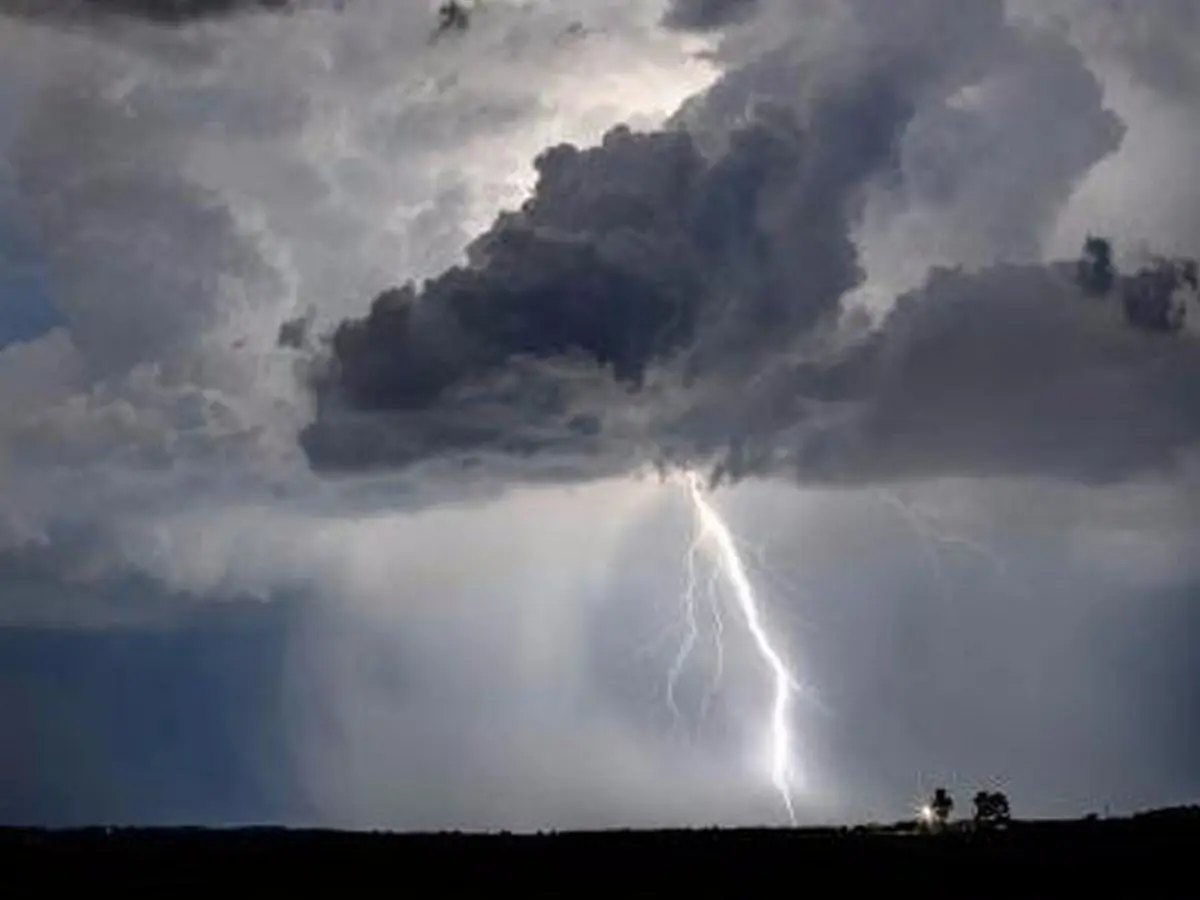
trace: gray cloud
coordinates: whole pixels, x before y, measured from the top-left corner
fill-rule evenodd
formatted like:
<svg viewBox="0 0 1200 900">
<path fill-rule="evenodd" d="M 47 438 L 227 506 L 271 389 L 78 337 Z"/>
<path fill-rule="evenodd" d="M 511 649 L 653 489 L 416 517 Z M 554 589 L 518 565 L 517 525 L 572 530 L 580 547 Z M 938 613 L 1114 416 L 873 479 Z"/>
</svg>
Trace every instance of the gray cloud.
<svg viewBox="0 0 1200 900">
<path fill-rule="evenodd" d="M 1200 11 L 1187 0 L 1112 0 L 1099 4 L 1083 0 L 1010 0 L 1012 8 L 1021 15 L 1041 22 L 1054 21 L 1063 25 L 1094 56 L 1119 63 L 1139 82 L 1176 102 L 1190 103 L 1200 85 L 1200 62 L 1195 49 L 1200 30 Z"/>
<path fill-rule="evenodd" d="M 655 96 L 631 94 L 617 104 L 632 114 L 674 104 L 704 72 L 632 5 L 610 11 L 605 40 L 558 46 L 553 39 L 579 10 L 496 8 L 473 29 L 469 45 L 427 46 L 428 7 L 363 0 L 337 15 L 313 8 L 282 23 L 269 15 L 219 19 L 202 28 L 149 28 L 123 17 L 105 18 L 103 28 L 57 28 L 11 18 L 1 30 L 0 223 L 4 259 L 39 275 L 5 271 L 0 354 L 0 548 L 47 538 L 61 521 L 110 531 L 116 519 L 195 505 L 197 490 L 211 499 L 254 495 L 274 503 L 280 483 L 320 493 L 308 480 L 294 434 L 309 412 L 291 374 L 298 348 L 277 348 L 280 324 L 309 309 L 319 322 L 342 319 L 399 272 L 438 271 L 458 257 L 477 216 L 491 217 L 504 197 L 520 196 L 524 167 L 546 132 L 583 139 L 615 116 L 611 93 L 583 90 L 598 71 L 660 75 Z M 530 41 L 555 48 L 537 56 L 518 52 Z"/>
<path fill-rule="evenodd" d="M 417 415 L 415 435 L 384 426 L 392 462 L 426 453 L 431 441 L 458 450 L 492 439 L 536 450 L 539 429 L 605 440 L 598 399 L 612 399 L 611 384 L 635 390 L 644 387 L 649 370 L 679 360 L 684 380 L 745 375 L 745 361 L 786 350 L 785 341 L 835 314 L 839 299 L 859 278 L 847 220 L 854 189 L 889 157 L 896 133 L 911 113 L 882 74 L 813 111 L 811 131 L 802 132 L 784 109 L 764 109 L 757 124 L 733 134 L 727 154 L 709 163 L 683 130 L 642 136 L 618 128 L 592 151 L 560 146 L 539 158 L 539 190 L 519 213 L 506 215 L 469 249 L 470 267 L 454 269 L 417 291 L 412 286 L 380 296 L 367 320 L 343 324 L 331 339 L 336 371 L 321 387 L 324 407 L 304 441 L 318 464 L 377 457 L 380 449 L 348 444 L 334 421 L 342 407 L 403 415 L 430 409 L 444 424 L 435 438 Z M 561 363 L 580 375 L 578 387 L 557 379 L 545 366 Z M 496 394 L 514 388 L 509 374 L 525 381 L 524 396 Z M 480 401 L 507 421 L 494 431 Z M 530 420 L 512 429 L 511 412 L 519 408 Z M 521 377 L 509 365 L 525 359 L 530 375 Z"/>
<path fill-rule="evenodd" d="M 1131 328 L 1119 303 L 1090 300 L 1079 292 L 1072 265 L 1056 266 L 1004 266 L 974 274 L 948 271 L 935 274 L 925 288 L 904 297 L 846 370 L 835 366 L 831 371 L 857 386 L 863 414 L 847 439 L 835 431 L 815 466 L 884 476 L 993 475 L 1051 475 L 1073 480 L 1103 481 L 1127 478 L 1168 467 L 1200 439 L 1200 348 L 1195 341 Z"/>
<path fill-rule="evenodd" d="M 1200 436 L 1195 393 L 1196 343 L 1188 337 L 1169 344 L 1129 327 L 1116 301 L 1087 304 L 1075 282 L 1075 267 L 1038 264 L 1039 230 L 1047 225 L 1089 168 L 1119 146 L 1121 131 L 1077 49 L 1052 35 L 1009 28 L 998 5 L 951 18 L 967 38 L 958 41 L 892 29 L 850 3 L 850 32 L 888 48 L 870 63 L 841 60 L 811 97 L 769 102 L 794 71 L 796 55 L 781 52 L 732 71 L 679 118 L 679 128 L 641 135 L 618 128 L 597 148 L 558 147 L 539 157 L 537 190 L 520 211 L 502 216 L 470 249 L 468 263 L 424 284 L 382 294 L 367 317 L 342 324 L 330 339 L 331 364 L 317 384 L 319 413 L 301 439 L 314 465 L 332 470 L 430 465 L 495 472 L 498 479 L 599 477 L 659 461 L 716 468 L 721 473 L 860 480 L 953 474 L 1048 474 L 1086 481 L 1128 477 L 1169 463 Z M 1029 264 L 937 275 L 864 336 L 837 320 L 843 296 L 864 282 L 852 236 L 865 202 L 890 181 L 909 208 L 943 205 L 981 227 L 979 245 Z M 905 144 L 939 117 L 981 135 L 1032 114 L 1060 153 L 1033 142 L 1015 149 L 1043 173 L 1020 198 L 979 177 L 981 170 L 1010 178 L 1007 161 L 953 141 L 952 158 L 918 166 Z M 1054 87 L 1056 101 L 1029 108 L 1028 65 Z M 922 173 L 955 173 L 961 187 L 922 184 Z M 978 110 L 961 106 L 961 88 L 981 84 Z M 940 5 L 915 3 L 908 13 L 933 17 Z M 1061 125 L 1057 100 L 1079 114 Z"/>
<path fill-rule="evenodd" d="M 87 361 L 90 375 L 97 379 L 126 371 L 144 360 L 178 360 L 194 348 L 195 336 L 220 326 L 223 313 L 222 282 L 250 285 L 259 297 L 279 293 L 276 276 L 226 204 L 216 194 L 178 176 L 179 136 L 166 136 L 152 116 L 142 116 L 115 129 L 111 120 L 114 110 L 77 78 L 67 77 L 48 87 L 37 110 L 9 153 L 21 199 L 16 212 L 41 249 L 43 263 L 53 274 L 56 304 L 70 324 L 73 341 Z M 73 137 L 69 147 L 55 140 L 68 129 Z"/>
<path fill-rule="evenodd" d="M 496 477 L 592 477 L 642 465 L 646 457 L 717 468 L 728 476 L 789 474 L 802 480 L 870 480 L 946 476 L 1048 475 L 1087 482 L 1119 480 L 1171 467 L 1200 442 L 1200 350 L 1194 338 L 1135 327 L 1118 298 L 1143 276 L 1121 276 L 1115 295 L 1097 300 L 1080 291 L 1075 265 L 998 267 L 975 274 L 952 271 L 936 273 L 927 286 L 903 298 L 877 330 L 825 358 L 767 368 L 748 378 L 728 379 L 728 369 L 703 369 L 687 377 L 623 389 L 612 375 L 586 363 L 504 368 L 492 380 L 475 379 L 420 395 L 402 394 L 388 412 L 389 394 L 374 395 L 364 431 L 348 431 L 337 417 L 319 421 L 307 447 L 320 464 L 324 427 L 351 441 L 351 454 L 332 460 L 342 466 L 419 463 L 423 456 L 495 465 Z M 373 371 L 365 360 L 353 360 L 360 377 Z M 335 341 L 336 353 L 354 352 L 354 345 Z M 371 385 L 387 388 L 389 373 Z"/>
<path fill-rule="evenodd" d="M 48 18 L 67 21 L 110 16 L 128 16 L 162 24 L 177 25 L 192 21 L 241 12 L 286 10 L 293 6 L 295 0 L 0 0 L 0 14 L 34 18 Z"/>
<path fill-rule="evenodd" d="M 532 199 L 472 244 L 468 263 L 425 285 L 386 293 L 363 322 L 343 324 L 333 338 L 334 371 L 319 386 L 321 412 L 301 440 L 320 467 L 346 468 L 429 459 L 445 451 L 474 456 L 492 442 L 530 456 L 550 445 L 579 456 L 599 473 L 629 468 L 629 460 L 646 456 L 645 404 L 625 395 L 629 386 L 679 406 L 678 415 L 702 416 L 673 381 L 727 381 L 753 375 L 754 359 L 790 352 L 794 340 L 832 321 L 842 296 L 862 280 L 851 233 L 867 182 L 896 167 L 895 147 L 920 103 L 938 102 L 978 75 L 986 49 L 1007 38 L 1001 3 L 983 4 L 947 17 L 928 3 L 910 1 L 895 22 L 876 23 L 865 7 L 851 4 L 843 57 L 809 59 L 804 44 L 788 44 L 730 69 L 713 88 L 681 110 L 672 129 L 647 135 L 616 129 L 599 148 L 583 151 L 562 146 L 539 157 L 539 185 Z M 547 454 L 537 454 L 543 470 L 570 471 Z M 946 28 L 936 32 L 912 23 L 935 18 Z M 801 71 L 812 73 L 806 90 L 796 91 Z M 931 34 L 951 35 L 931 47 Z M 516 407 L 524 412 L 519 425 L 510 414 Z M 623 435 L 616 455 L 613 433 Z"/>
<path fill-rule="evenodd" d="M 890 296 L 919 283 L 931 263 L 977 267 L 997 261 L 1028 262 L 1041 260 L 1062 209 L 1094 166 L 1120 150 L 1127 131 L 1119 117 L 1106 106 L 1103 86 L 1078 50 L 1057 34 L 1040 32 L 1025 33 L 998 52 L 996 61 L 986 75 L 944 103 L 926 106 L 905 133 L 900 153 L 901 178 L 876 185 L 857 236 L 872 290 Z"/>
<path fill-rule="evenodd" d="M 667 27 L 692 30 L 706 30 L 720 27 L 743 20 L 753 14 L 758 4 L 758 0 L 673 0 L 664 15 L 664 23 Z"/>
</svg>

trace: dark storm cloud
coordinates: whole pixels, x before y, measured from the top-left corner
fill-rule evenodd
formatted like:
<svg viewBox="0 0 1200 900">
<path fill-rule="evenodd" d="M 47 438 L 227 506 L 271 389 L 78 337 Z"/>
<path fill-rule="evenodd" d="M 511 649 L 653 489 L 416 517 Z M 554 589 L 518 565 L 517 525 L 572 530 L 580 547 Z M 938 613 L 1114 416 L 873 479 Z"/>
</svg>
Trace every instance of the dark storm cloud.
<svg viewBox="0 0 1200 900">
<path fill-rule="evenodd" d="M 788 46 L 732 67 L 715 86 L 681 110 L 675 128 L 643 135 L 618 128 L 593 150 L 557 147 L 539 157 L 537 190 L 520 211 L 505 215 L 469 248 L 468 263 L 424 284 L 383 293 L 365 318 L 344 322 L 329 342 L 329 366 L 317 380 L 318 415 L 301 439 L 311 461 L 321 469 L 399 468 L 426 463 L 474 467 L 497 478 L 587 478 L 640 468 L 648 461 L 707 466 L 729 475 L 792 473 L 800 478 L 863 479 L 914 475 L 1042 473 L 1089 480 L 1123 477 L 1167 462 L 1200 436 L 1194 393 L 1195 345 L 1190 337 L 1148 334 L 1124 321 L 1115 296 L 1086 304 L 1071 267 L 1000 267 L 972 274 L 943 273 L 900 305 L 873 334 L 840 331 L 841 299 L 864 280 L 852 236 L 870 192 L 899 186 L 896 196 L 927 205 L 918 176 L 944 167 L 933 157 L 923 169 L 904 156 L 904 140 L 942 116 L 964 128 L 1001 133 L 1029 112 L 1027 68 L 1042 73 L 1055 98 L 1033 111 L 1046 118 L 1052 146 L 1020 150 L 1039 171 L 1035 189 L 1009 203 L 1001 160 L 981 163 L 994 177 L 959 210 L 980 221 L 963 224 L 1019 258 L 1036 258 L 1039 234 L 1088 168 L 1120 145 L 1122 132 L 1078 50 L 1046 31 L 1024 31 L 1007 24 L 999 2 L 949 9 L 944 3 L 912 0 L 894 8 L 856 2 L 842 4 L 841 57 L 814 71 Z M 969 185 L 981 155 L 952 141 L 952 168 Z M 1054 122 L 1057 100 L 1075 111 L 1064 126 Z M 957 204 L 962 188 L 937 202 Z"/>
<path fill-rule="evenodd" d="M 899 304 L 876 331 L 850 339 L 833 325 L 843 296 L 863 279 L 850 236 L 866 185 L 895 172 L 897 140 L 914 118 L 914 97 L 938 84 L 950 94 L 975 61 L 933 66 L 916 52 L 894 53 L 869 76 L 841 80 L 807 112 L 762 101 L 716 154 L 702 152 L 686 129 L 638 135 L 618 128 L 593 150 L 557 146 L 537 159 L 538 188 L 520 212 L 505 215 L 469 249 L 469 262 L 418 288 L 412 285 L 382 294 L 364 319 L 344 322 L 330 340 L 331 364 L 318 382 L 319 412 L 302 443 L 317 468 L 349 470 L 445 462 L 481 468 L 499 478 L 588 478 L 637 468 L 650 460 L 708 467 L 730 476 L 788 474 L 801 478 L 851 480 L 949 474 L 1050 474 L 1089 481 L 1121 478 L 1170 463 L 1200 437 L 1200 358 L 1194 338 L 1139 328 L 1128 299 L 1148 283 L 1146 273 L 1124 278 L 1114 296 L 1085 298 L 1074 266 L 1000 266 L 970 274 L 944 271 Z M 726 77 L 705 100 L 698 116 L 744 97 L 778 65 L 751 65 Z M 1069 181 L 1098 154 L 1089 151 L 1068 164 L 1052 182 Z M 1040 39 L 1028 47 L 1044 63 L 1054 49 Z M 1062 66 L 1081 65 L 1077 52 L 1063 47 Z M 1113 146 L 1107 125 L 1095 148 Z M 1100 110 L 1093 81 L 1083 93 Z"/>
<path fill-rule="evenodd" d="M 334 468 L 420 462 L 423 457 L 506 457 L 530 475 L 558 463 L 579 478 L 637 465 L 638 454 L 690 464 L 711 461 L 727 476 L 790 474 L 802 479 L 862 480 L 948 475 L 1051 475 L 1090 482 L 1120 479 L 1169 465 L 1200 440 L 1200 348 L 1194 338 L 1135 314 L 1131 299 L 1153 293 L 1166 304 L 1177 290 L 1194 289 L 1188 277 L 1155 276 L 1151 270 L 1116 277 L 1115 289 L 1099 297 L 1084 290 L 1075 264 L 1000 266 L 974 273 L 937 271 L 924 288 L 902 298 L 877 330 L 800 364 L 771 364 L 788 341 L 810 336 L 854 278 L 853 256 L 836 243 L 794 276 L 791 291 L 735 294 L 750 301 L 729 309 L 730 288 L 712 292 L 731 236 L 642 270 L 606 260 L 596 245 L 539 239 L 534 223 L 566 221 L 553 213 L 556 187 L 549 187 L 518 220 L 508 220 L 484 241 L 498 239 L 500 251 L 477 269 L 453 271 L 423 291 L 385 295 L 366 320 L 345 324 L 334 338 L 335 380 L 324 384 L 326 409 L 305 438 L 314 462 Z M 662 141 L 675 172 L 706 173 L 682 138 L 617 136 L 614 142 Z M 665 221 L 647 209 L 638 217 L 611 196 L 589 207 L 587 221 Z M 636 185 L 639 197 L 654 183 L 659 198 L 708 197 L 713 193 L 658 176 Z M 696 245 L 708 232 L 667 220 L 656 231 Z M 329 405 L 333 395 L 371 425 L 355 433 Z M 760 251 L 760 261 L 747 285 L 772 284 L 772 253 Z M 722 219 L 739 238 L 756 236 L 749 223 L 728 212 Z M 602 184 L 578 171 L 542 183 Z M 805 270 L 820 290 L 806 296 L 795 292 Z M 787 297 L 795 306 L 772 307 L 771 297 Z M 792 231 L 800 249 L 807 234 Z"/>
<path fill-rule="evenodd" d="M 412 285 L 380 296 L 365 320 L 345 322 L 332 337 L 334 368 L 321 387 L 323 412 L 304 439 L 315 463 L 333 467 L 409 461 L 432 453 L 483 450 L 487 444 L 532 452 L 560 441 L 587 448 L 607 441 L 604 418 L 615 388 L 636 393 L 654 370 L 673 365 L 686 380 L 744 375 L 751 360 L 782 351 L 792 336 L 812 330 L 836 311 L 839 297 L 860 279 L 849 231 L 850 201 L 865 176 L 885 166 L 897 132 L 912 111 L 881 76 L 818 108 L 807 131 L 785 110 L 765 108 L 756 123 L 734 134 L 727 154 L 709 163 L 683 130 L 639 135 L 618 127 L 596 149 L 554 148 L 538 158 L 539 188 L 520 212 L 505 215 L 469 248 L 470 263 L 427 283 L 419 292 Z M 378 415 L 347 419 L 345 409 Z M 355 435 L 350 421 L 367 424 Z"/>
<path fill-rule="evenodd" d="M 191 21 L 241 12 L 260 11 L 282 11 L 292 7 L 295 0 L 0 0 L 0 13 L 24 17 L 71 18 L 118 15 L 139 18 L 162 24 L 177 25 Z"/>
<path fill-rule="evenodd" d="M 755 12 L 759 0 L 674 0 L 664 15 L 664 24 L 668 27 L 689 30 L 706 30 L 721 27 L 747 18 Z"/>
<path fill-rule="evenodd" d="M 652 444 L 682 464 L 711 461 L 721 477 L 788 475 L 802 481 L 859 483 L 929 477 L 1047 476 L 1099 485 L 1170 468 L 1200 446 L 1200 346 L 1193 336 L 1147 324 L 1129 313 L 1127 299 L 1142 290 L 1153 269 L 1119 277 L 1113 293 L 1097 298 L 1081 291 L 1075 265 L 998 266 L 978 273 L 936 270 L 925 287 L 902 297 L 877 330 L 820 359 L 767 369 L 753 385 L 707 386 L 693 393 L 687 415 L 655 420 Z"/>
<path fill-rule="evenodd" d="M 865 478 L 955 475 L 1048 475 L 1099 483 L 1166 467 L 1200 439 L 1200 347 L 1194 339 L 1131 323 L 1117 297 L 1087 297 L 1078 289 L 1075 266 L 1000 266 L 978 273 L 936 271 L 924 288 L 903 298 L 876 333 L 826 373 L 860 404 L 855 425 L 815 441 L 797 457 L 796 471 Z M 799 373 L 783 383 L 801 393 L 811 392 L 811 378 Z M 1141 275 L 1121 278 L 1121 291 L 1132 290 Z"/>
</svg>

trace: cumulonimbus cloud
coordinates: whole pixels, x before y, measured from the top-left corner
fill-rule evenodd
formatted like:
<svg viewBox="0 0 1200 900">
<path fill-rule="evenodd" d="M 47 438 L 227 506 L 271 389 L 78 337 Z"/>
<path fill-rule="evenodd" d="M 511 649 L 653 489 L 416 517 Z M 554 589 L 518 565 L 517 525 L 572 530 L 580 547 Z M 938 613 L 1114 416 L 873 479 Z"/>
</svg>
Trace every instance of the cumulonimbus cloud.
<svg viewBox="0 0 1200 900">
<path fill-rule="evenodd" d="M 804 480 L 865 481 L 914 477 L 1031 475 L 1089 482 L 1114 481 L 1169 467 L 1200 441 L 1200 344 L 1186 332 L 1149 326 L 1129 313 L 1129 302 L 1149 273 L 1120 276 L 1112 296 L 1095 297 L 1082 290 L 1075 264 L 1003 266 L 972 273 L 945 269 L 900 301 L 878 328 L 812 359 L 777 366 L 766 335 L 758 345 L 744 344 L 699 371 L 687 371 L 688 350 L 699 345 L 698 327 L 683 342 L 670 333 L 639 361 L 638 383 L 623 383 L 619 372 L 602 364 L 594 346 L 574 344 L 575 359 L 554 341 L 536 346 L 533 332 L 507 360 L 493 342 L 488 365 L 441 365 L 445 383 L 407 379 L 403 361 L 389 369 L 387 348 L 422 342 L 415 294 L 384 298 L 366 321 L 345 327 L 332 343 L 339 374 L 321 387 L 356 412 L 323 412 L 305 438 L 313 462 L 335 468 L 408 465 L 443 458 L 505 470 L 524 457 L 527 478 L 564 466 L 577 477 L 591 477 L 652 459 L 716 469 L 732 477 L 786 475 Z M 399 339 L 383 324 L 391 315 L 413 330 Z M 441 346 L 448 352 L 463 342 L 489 334 L 482 328 Z"/>
<path fill-rule="evenodd" d="M 1123 478 L 1168 464 L 1200 438 L 1195 340 L 1137 327 L 1117 299 L 1085 296 L 1074 265 L 1024 264 L 939 274 L 904 298 L 878 327 L 847 338 L 840 300 L 864 278 L 851 234 L 869 188 L 900 177 L 898 148 L 920 102 L 949 97 L 979 76 L 972 61 L 893 49 L 874 64 L 850 68 L 806 109 L 784 102 L 759 103 L 713 152 L 686 126 L 642 135 L 618 128 L 597 148 L 556 147 L 538 158 L 538 188 L 522 209 L 502 216 L 472 247 L 469 262 L 433 280 L 385 292 L 365 318 L 344 322 L 330 338 L 329 364 L 317 381 L 318 415 L 301 440 L 318 469 L 355 470 L 444 464 L 520 477 L 592 477 L 655 462 L 706 467 L 725 474 L 861 480 L 917 476 L 1043 474 L 1090 481 Z M 1046 164 L 1046 195 L 1065 198 L 1071 184 L 1120 141 L 1075 49 L 1013 30 L 992 9 L 991 57 L 1006 68 L 1022 51 L 1052 71 L 1078 71 L 1078 77 L 1058 79 L 1096 124 L 1065 133 L 1094 135 Z M 763 82 L 763 61 L 725 76 L 704 103 L 728 106 L 730 92 Z M 1020 222 L 1030 230 L 1054 213 L 1041 207 Z M 1127 298 L 1145 276 L 1123 278 L 1119 292 Z"/>
<path fill-rule="evenodd" d="M 582 480 L 677 464 L 722 474 L 857 482 L 936 474 L 1050 474 L 1074 480 L 1116 479 L 1167 463 L 1195 441 L 1194 336 L 1130 328 L 1120 282 L 1107 297 L 1086 296 L 1068 267 L 1039 263 L 1040 235 L 1081 178 L 1120 144 L 1121 134 L 1087 59 L 1058 32 L 1015 25 L 995 2 L 812 0 L 801 28 L 791 5 L 763 0 L 714 53 L 725 73 L 659 129 L 616 128 L 594 146 L 559 143 L 537 157 L 535 191 L 471 243 L 464 264 L 446 269 L 457 236 L 433 238 L 475 220 L 452 173 L 528 138 L 523 121 L 553 121 L 525 85 L 534 65 L 510 49 L 522 40 L 554 40 L 562 24 L 506 8 L 473 31 L 477 60 L 464 42 L 426 57 L 427 11 L 365 3 L 340 16 L 243 16 L 200 28 L 152 28 L 125 20 L 91 33 L 12 25 L 8 69 L 38 74 L 0 175 L 0 213 L 29 234 L 48 273 L 60 327 L 35 341 L 0 351 L 0 449 L 5 457 L 0 546 L 55 543 L 63 525 L 107 529 L 116 515 L 149 520 L 176 507 L 320 494 L 309 505 L 346 511 L 365 497 L 421 505 L 526 480 Z M 922 280 L 930 260 L 973 267 L 941 272 L 873 326 L 858 320 L 845 299 L 908 252 Z M 917 208 L 932 236 L 953 235 L 928 256 L 918 241 L 890 243 L 891 256 L 863 253 L 863 220 L 878 221 L 887 244 Z M 312 369 L 311 394 L 297 392 L 287 369 L 319 334 L 330 334 Z M 662 53 L 652 17 L 624 23 L 637 55 Z M 585 36 L 569 54 L 595 53 L 595 67 L 622 60 L 614 37 Z M 410 90 L 427 63 L 445 76 Z M 987 268 L 990 257 L 1019 257 L 1022 264 Z M 362 475 L 379 469 L 394 495 Z M 399 286 L 364 305 L 395 274 Z M 443 274 L 406 286 L 405 275 Z"/>
</svg>

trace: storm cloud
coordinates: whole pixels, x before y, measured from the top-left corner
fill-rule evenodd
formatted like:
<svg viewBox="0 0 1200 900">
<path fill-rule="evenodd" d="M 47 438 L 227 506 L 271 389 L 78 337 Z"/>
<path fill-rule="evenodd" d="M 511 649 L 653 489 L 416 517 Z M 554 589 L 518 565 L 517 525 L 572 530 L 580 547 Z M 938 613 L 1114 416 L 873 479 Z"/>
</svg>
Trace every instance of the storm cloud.
<svg viewBox="0 0 1200 900">
<path fill-rule="evenodd" d="M 673 28 L 703 30 L 718 28 L 743 19 L 753 14 L 756 9 L 758 0 L 673 0 L 664 16 L 664 24 Z"/>
<path fill-rule="evenodd" d="M 446 382 L 408 381 L 401 366 L 411 357 L 392 335 L 386 347 L 358 349 L 382 333 L 381 318 L 412 316 L 413 295 L 386 296 L 364 323 L 341 330 L 333 343 L 344 393 L 383 434 L 394 458 L 359 444 L 357 463 L 394 464 L 445 455 L 475 460 L 523 451 L 531 468 L 576 459 L 580 477 L 609 473 L 604 463 L 633 465 L 638 448 L 664 462 L 717 468 L 724 474 L 863 481 L 946 476 L 1048 475 L 1087 482 L 1119 480 L 1171 468 L 1200 441 L 1200 345 L 1186 332 L 1142 326 L 1117 299 L 1135 292 L 1141 276 L 1122 276 L 1113 295 L 1095 298 L 1081 289 L 1075 264 L 1004 266 L 975 273 L 941 270 L 921 289 L 904 296 L 879 326 L 810 361 L 771 365 L 786 344 L 771 344 L 790 324 L 763 318 L 764 334 L 689 370 L 684 349 L 698 346 L 694 330 L 685 342 L 670 334 L 631 357 L 640 368 L 601 367 L 620 353 L 583 342 L 603 332 L 587 330 L 567 349 L 553 340 L 537 343 L 537 331 L 517 332 L 524 341 L 508 361 L 484 328 L 466 330 L 492 352 L 490 381 L 484 369 L 445 367 Z M 322 427 L 335 428 L 332 418 L 309 432 L 309 452 L 322 463 Z M 621 312 L 584 294 L 594 316 Z M 549 330 L 565 321 L 556 310 L 535 322 Z M 578 350 L 583 361 L 569 362 L 564 349 Z M 401 362 L 389 370 L 390 349 Z M 406 338 L 422 343 L 419 329 Z"/>
<path fill-rule="evenodd" d="M 418 296 L 412 285 L 381 296 L 364 322 L 343 324 L 331 338 L 336 372 L 322 390 L 351 409 L 414 416 L 418 449 L 432 438 L 422 432 L 422 412 L 445 423 L 446 451 L 465 449 L 489 428 L 486 408 L 503 417 L 492 434 L 498 442 L 537 448 L 539 431 L 555 441 L 578 433 L 582 452 L 608 438 L 602 417 L 627 405 L 613 392 L 645 389 L 649 376 L 673 363 L 684 381 L 745 376 L 749 360 L 782 352 L 791 338 L 814 328 L 837 313 L 839 299 L 859 278 L 847 222 L 852 193 L 864 177 L 886 163 L 896 129 L 907 119 L 908 108 L 882 77 L 856 90 L 853 98 L 816 110 L 812 135 L 800 130 L 785 110 L 733 135 L 727 155 L 710 164 L 682 130 L 642 136 L 618 128 L 596 149 L 581 151 L 564 145 L 538 158 L 539 190 L 519 213 L 502 216 L 494 229 L 468 248 L 471 264 L 430 281 Z M 321 417 L 305 439 L 313 460 L 331 463 L 341 447 L 354 456 L 373 450 L 347 444 Z M 402 431 L 388 429 L 387 443 L 400 439 L 396 461 L 423 452 L 402 441 Z"/>
<path fill-rule="evenodd" d="M 521 479 L 603 477 L 655 463 L 699 467 L 719 475 L 862 481 L 946 475 L 1049 475 L 1086 482 L 1134 477 L 1170 465 L 1200 437 L 1194 338 L 1144 333 L 1113 298 L 1086 301 L 1072 262 L 1052 266 L 1036 260 L 1044 229 L 1091 166 L 1119 147 L 1122 133 L 1078 50 L 1049 33 L 1021 30 L 988 3 L 951 15 L 939 4 L 910 3 L 905 28 L 927 16 L 972 37 L 936 55 L 916 30 L 907 43 L 856 4 L 848 4 L 850 34 L 879 35 L 888 52 L 836 66 L 810 102 L 761 87 L 784 84 L 798 57 L 783 51 L 731 71 L 669 129 L 642 134 L 618 127 L 590 150 L 561 145 L 539 156 L 534 195 L 469 246 L 467 262 L 435 278 L 382 293 L 366 317 L 341 324 L 329 338 L 329 364 L 316 381 L 318 416 L 301 436 L 306 453 L 319 470 L 439 468 Z M 940 273 L 902 298 L 874 328 L 844 316 L 844 298 L 867 280 L 855 238 L 864 216 L 887 195 L 917 209 L 953 208 L 1002 264 Z M 989 132 L 1015 117 L 1046 116 L 1058 154 L 1036 141 L 988 159 Z M 1028 156 L 1028 197 L 984 187 L 978 171 L 1007 164 L 1014 152 Z M 1064 126 L 1052 103 L 1031 110 L 1026 73 L 1035 71 L 1075 113 Z M 947 131 L 949 155 L 921 164 L 911 154 L 914 128 L 931 149 Z M 961 89 L 979 83 L 995 87 L 962 106 Z M 741 124 L 713 127 L 741 99 Z M 1141 275 L 1121 279 L 1127 310 Z M 933 181 L 961 169 L 961 184 Z"/>
</svg>

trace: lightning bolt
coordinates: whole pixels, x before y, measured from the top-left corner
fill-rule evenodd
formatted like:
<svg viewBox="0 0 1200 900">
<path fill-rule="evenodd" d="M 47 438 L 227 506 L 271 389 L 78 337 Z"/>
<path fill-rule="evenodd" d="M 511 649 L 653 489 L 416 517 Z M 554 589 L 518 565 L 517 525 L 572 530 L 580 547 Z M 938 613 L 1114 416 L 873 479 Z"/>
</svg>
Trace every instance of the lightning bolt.
<svg viewBox="0 0 1200 900">
<path fill-rule="evenodd" d="M 794 779 L 792 737 L 789 721 L 790 704 L 793 693 L 801 687 L 774 646 L 763 622 L 758 600 L 733 534 L 724 520 L 707 498 L 702 479 L 697 473 L 687 472 L 683 480 L 694 510 L 696 530 L 689 552 L 689 590 L 685 592 L 685 609 L 694 626 L 696 609 L 695 594 L 694 562 L 696 550 L 707 538 L 713 549 L 713 563 L 730 588 L 760 657 L 771 673 L 774 685 L 774 698 L 769 726 L 769 735 L 772 766 L 772 781 L 784 805 L 791 825 L 797 824 L 790 788 Z M 680 653 L 685 660 L 695 643 L 694 632 L 689 630 L 689 640 L 685 640 L 686 652 Z M 715 620 L 721 621 L 714 593 L 710 591 Z"/>
<path fill-rule="evenodd" d="M 679 726 L 683 718 L 676 699 L 676 689 L 684 668 L 700 637 L 697 564 L 704 535 L 698 528 L 687 550 L 682 605 L 685 633 L 668 674 L 666 693 L 668 706 L 671 710 L 675 727 Z M 724 623 L 718 586 L 721 570 L 715 566 L 710 569 L 705 586 L 708 612 L 712 622 L 712 636 L 715 664 L 712 677 L 701 701 L 700 721 L 707 719 L 708 712 L 722 685 L 724 674 Z"/>
<path fill-rule="evenodd" d="M 877 495 L 886 503 L 894 508 L 917 537 L 926 560 L 941 591 L 942 597 L 948 604 L 952 601 L 953 589 L 946 575 L 936 546 L 941 536 L 932 532 L 927 523 L 916 511 L 913 507 L 891 491 L 879 491 Z"/>
<path fill-rule="evenodd" d="M 938 546 L 961 549 L 979 557 L 991 567 L 996 576 L 1027 600 L 1030 595 L 1027 585 L 1014 573 L 1001 556 L 986 546 L 961 533 L 946 531 L 931 513 L 921 511 L 892 491 L 880 491 L 876 494 L 881 500 L 895 509 L 917 537 L 932 572 L 941 589 L 944 598 L 949 601 L 954 593 L 942 564 Z"/>
</svg>

